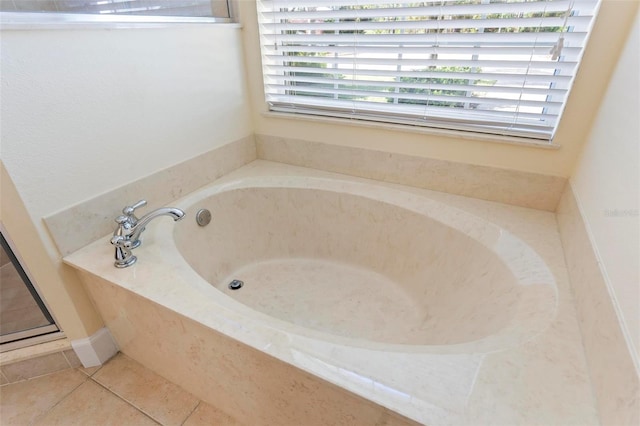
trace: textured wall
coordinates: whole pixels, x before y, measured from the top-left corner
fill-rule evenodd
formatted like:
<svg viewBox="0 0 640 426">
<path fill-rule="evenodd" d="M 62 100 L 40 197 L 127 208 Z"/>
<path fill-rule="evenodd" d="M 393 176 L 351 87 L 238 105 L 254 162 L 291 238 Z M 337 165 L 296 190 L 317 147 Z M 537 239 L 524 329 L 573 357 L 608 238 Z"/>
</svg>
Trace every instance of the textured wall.
<svg viewBox="0 0 640 426">
<path fill-rule="evenodd" d="M 245 91 L 239 28 L 222 25 L 197 25 L 168 28 L 96 30 L 50 30 L 2 31 L 2 159 L 32 215 L 35 219 L 145 176 L 252 133 Z"/>
<path fill-rule="evenodd" d="M 60 262 L 60 256 L 43 225 L 42 218 L 251 134 L 252 130 L 245 87 L 240 28 L 236 25 L 206 25 L 192 24 L 152 28 L 107 29 L 3 30 L 1 40 L 2 57 L 1 70 L 2 161 L 24 205 L 50 260 L 49 266 L 30 258 L 28 251 L 21 253 L 33 275 L 47 277 L 36 281 L 62 327 L 72 339 L 85 337 L 100 325 L 89 312 L 93 310 L 78 281 Z M 7 230 L 17 245 L 25 236 L 21 228 Z M 123 205 L 137 200 L 120 200 Z M 13 209 L 12 202 L 4 207 Z M 68 220 L 83 220 L 77 217 Z"/>
<path fill-rule="evenodd" d="M 599 111 L 590 136 L 587 140 L 574 172 L 570 180 L 602 269 L 619 316 L 627 333 L 637 365 L 640 354 L 640 264 L 640 98 L 640 15 L 638 13 L 634 29 L 626 45 Z"/>
</svg>

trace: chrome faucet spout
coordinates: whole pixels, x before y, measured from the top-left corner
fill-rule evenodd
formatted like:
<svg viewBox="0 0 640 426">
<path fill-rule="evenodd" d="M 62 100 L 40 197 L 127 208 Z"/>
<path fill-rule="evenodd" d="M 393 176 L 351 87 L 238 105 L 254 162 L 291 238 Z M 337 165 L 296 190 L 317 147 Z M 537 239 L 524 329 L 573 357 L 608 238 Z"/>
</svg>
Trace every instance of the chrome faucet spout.
<svg viewBox="0 0 640 426">
<path fill-rule="evenodd" d="M 114 265 L 119 268 L 129 267 L 136 262 L 137 258 L 133 255 L 132 250 L 138 247 L 141 243 L 140 236 L 150 222 L 157 217 L 166 216 L 172 217 L 176 221 L 181 219 L 186 215 L 181 209 L 170 207 L 165 207 L 157 209 L 149 213 L 138 219 L 133 212 L 138 208 L 146 205 L 146 201 L 142 200 L 132 206 L 128 206 L 123 209 L 123 215 L 118 216 L 115 220 L 118 224 L 110 241 L 115 247 L 115 260 Z"/>
<path fill-rule="evenodd" d="M 158 217 L 164 216 L 168 216 L 172 217 L 174 221 L 180 220 L 184 217 L 185 213 L 181 210 L 176 208 L 170 207 L 163 207 L 165 208 L 160 208 L 149 213 L 138 219 L 137 223 L 133 226 L 132 231 L 130 238 L 134 243 L 139 241 L 140 236 L 149 222 Z"/>
</svg>

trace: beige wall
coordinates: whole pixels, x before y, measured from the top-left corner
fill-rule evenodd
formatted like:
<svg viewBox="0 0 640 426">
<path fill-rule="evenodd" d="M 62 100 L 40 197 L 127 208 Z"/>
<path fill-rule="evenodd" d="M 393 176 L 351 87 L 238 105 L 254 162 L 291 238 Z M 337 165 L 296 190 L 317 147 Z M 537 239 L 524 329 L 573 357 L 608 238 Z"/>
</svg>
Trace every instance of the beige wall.
<svg viewBox="0 0 640 426">
<path fill-rule="evenodd" d="M 365 147 L 381 150 L 460 162 L 555 175 L 565 177 L 569 176 L 582 142 L 588 133 L 591 122 L 630 27 L 638 2 L 634 0 L 604 0 L 603 4 L 573 90 L 554 142 L 562 146 L 560 150 L 552 150 L 449 137 L 372 128 L 358 127 L 352 125 L 315 123 L 303 120 L 267 117 L 262 114 L 267 110 L 264 100 L 256 13 L 254 0 L 240 0 L 238 6 L 243 29 L 246 61 L 253 111 L 255 133 L 343 145 Z"/>
<path fill-rule="evenodd" d="M 59 325 L 63 327 L 66 335 L 73 338 L 87 336 L 93 333 L 103 325 L 101 318 L 95 311 L 83 287 L 73 272 L 52 261 L 43 244 L 42 237 L 32 221 L 24 204 L 2 162 L 0 162 L 0 220 L 20 255 L 25 267 L 29 272 L 41 294 L 46 301 Z"/>
<path fill-rule="evenodd" d="M 577 200 L 611 297 L 636 362 L 636 366 L 640 368 L 640 264 L 640 98 L 640 14 L 636 14 L 634 27 L 621 56 L 597 115 L 591 132 L 585 143 L 570 181 Z"/>
<path fill-rule="evenodd" d="M 2 30 L 1 156 L 7 176 L 15 185 L 16 195 L 2 193 L 3 217 L 17 218 L 6 226 L 62 328 L 71 339 L 83 338 L 95 331 L 101 324 L 73 274 L 60 263 L 60 256 L 42 222 L 44 217 L 253 133 L 243 71 L 240 30 L 237 25 L 207 25 L 192 24 L 158 28 L 108 29 Z M 33 245 L 40 246 L 47 256 L 30 257 Z M 13 201 L 18 193 L 24 204 L 23 211 Z M 24 231 L 31 227 L 33 231 L 28 238 Z M 122 206 L 137 200 L 121 200 Z M 83 219 L 74 216 L 70 221 Z"/>
<path fill-rule="evenodd" d="M 2 31 L 2 159 L 32 215 L 36 219 L 158 171 L 252 133 L 244 83 L 240 29 L 229 25 L 193 25 L 165 28 Z"/>
</svg>

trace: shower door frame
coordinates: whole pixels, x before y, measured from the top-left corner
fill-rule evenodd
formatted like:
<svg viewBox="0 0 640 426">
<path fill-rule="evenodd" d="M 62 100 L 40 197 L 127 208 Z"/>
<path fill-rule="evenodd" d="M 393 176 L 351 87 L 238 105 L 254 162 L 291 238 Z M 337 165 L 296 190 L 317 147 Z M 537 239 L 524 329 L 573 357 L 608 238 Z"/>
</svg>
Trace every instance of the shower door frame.
<svg viewBox="0 0 640 426">
<path fill-rule="evenodd" d="M 0 352 L 4 352 L 15 349 L 49 341 L 60 339 L 65 337 L 63 332 L 59 329 L 57 322 L 37 288 L 34 284 L 34 281 L 14 245 L 4 225 L 0 222 L 0 245 L 7 253 L 12 264 L 16 269 L 24 284 L 46 319 L 50 324 L 29 329 L 14 332 L 4 335 L 0 335 Z"/>
</svg>

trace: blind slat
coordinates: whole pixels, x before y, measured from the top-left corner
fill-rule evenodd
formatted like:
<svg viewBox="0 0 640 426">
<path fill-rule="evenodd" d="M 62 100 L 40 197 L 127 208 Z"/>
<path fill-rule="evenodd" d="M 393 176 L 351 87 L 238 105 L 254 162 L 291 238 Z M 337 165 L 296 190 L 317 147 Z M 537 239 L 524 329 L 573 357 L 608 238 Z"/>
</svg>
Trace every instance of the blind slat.
<svg viewBox="0 0 640 426">
<path fill-rule="evenodd" d="M 297 92 L 322 94 L 331 97 L 333 94 L 338 100 L 340 96 L 348 96 L 360 98 L 365 97 L 373 97 L 385 99 L 422 100 L 426 103 L 430 101 L 435 101 L 449 103 L 472 103 L 478 105 L 497 105 L 505 107 L 541 107 L 556 108 L 556 110 L 561 106 L 561 102 L 549 102 L 545 100 L 540 101 L 515 98 L 516 99 L 500 98 L 502 99 L 486 97 L 481 98 L 470 96 L 438 95 L 432 91 L 428 94 L 405 92 L 387 92 L 371 91 L 354 88 L 350 89 L 310 86 L 288 86 L 273 84 L 265 85 L 270 89 L 286 91 L 293 94 Z"/>
<path fill-rule="evenodd" d="M 571 76 L 558 75 L 527 75 L 504 72 L 506 70 L 496 70 L 501 72 L 490 73 L 484 72 L 476 72 L 470 75 L 466 73 L 427 71 L 403 71 L 360 68 L 356 70 L 352 69 L 325 68 L 275 65 L 269 66 L 269 70 L 285 72 L 289 74 L 295 73 L 325 75 L 340 75 L 346 78 L 352 78 L 370 76 L 386 77 L 391 82 L 394 77 L 417 78 L 440 78 L 447 79 L 451 78 L 484 79 L 490 80 L 494 79 L 502 81 L 517 82 L 521 83 L 525 81 L 537 84 L 542 84 L 549 83 L 555 85 L 565 85 L 569 84 L 571 80 Z"/>
<path fill-rule="evenodd" d="M 355 100 L 335 100 L 318 97 L 314 97 L 308 99 L 308 105 L 312 105 L 332 107 L 336 107 L 354 112 L 363 111 L 393 113 L 398 113 L 397 104 L 388 104 L 382 103 L 370 104 L 366 102 Z M 500 123 L 504 124 L 509 123 L 514 123 L 514 114 L 508 112 L 496 110 L 486 110 L 478 111 L 470 110 L 465 113 L 477 122 Z M 427 119 L 428 114 L 436 112 L 441 113 L 441 118 L 457 119 L 456 114 L 447 111 L 441 112 L 439 107 L 427 107 L 423 105 L 415 105 L 409 104 L 402 106 L 408 110 L 411 110 L 415 117 L 422 119 Z M 524 122 L 528 120 L 530 125 L 534 125 L 543 126 L 542 121 L 554 119 L 557 116 L 537 113 L 518 112 L 519 120 Z M 268 100 L 283 107 L 296 108 L 296 96 L 285 95 L 279 96 L 271 95 Z"/>
<path fill-rule="evenodd" d="M 317 7 L 312 10 L 290 10 L 286 12 L 287 19 L 295 20 L 302 19 L 331 19 L 352 18 L 355 14 L 359 19 L 376 18 L 389 18 L 413 16 L 438 16 L 447 15 L 451 16 L 504 14 L 565 12 L 569 10 L 572 2 L 568 0 L 560 0 L 551 2 L 505 3 L 475 4 L 444 4 L 436 3 L 429 6 L 411 7 L 380 8 L 345 10 L 335 9 L 324 7 Z M 274 19 L 282 12 L 276 11 L 264 11 L 264 20 Z"/>
<path fill-rule="evenodd" d="M 366 121 L 378 123 L 385 123 L 398 124 L 419 127 L 427 127 L 452 130 L 457 130 L 476 133 L 482 133 L 521 137 L 529 139 L 546 139 L 547 132 L 545 127 L 533 125 L 506 125 L 501 122 L 494 123 L 480 122 L 470 119 L 463 122 L 441 118 L 422 122 L 418 122 L 414 119 L 396 115 L 387 114 L 381 115 L 368 112 L 360 112 L 356 113 L 345 110 L 341 110 L 330 107 L 325 109 L 319 106 L 309 109 L 299 107 L 293 108 L 274 104 L 270 106 L 270 111 L 309 116 L 313 116 L 337 118 L 343 118 L 349 120 Z"/>
<path fill-rule="evenodd" d="M 369 30 L 374 31 L 387 30 L 391 31 L 402 30 L 408 31 L 413 30 L 448 30 L 524 28 L 528 29 L 562 27 L 565 23 L 565 19 L 561 17 L 552 17 L 548 18 L 514 18 L 492 19 L 443 19 L 386 21 L 375 22 L 369 21 L 351 21 L 299 22 L 271 23 L 266 21 L 261 25 L 268 30 L 277 29 L 281 31 L 360 31 Z M 568 19 L 567 25 L 579 28 L 586 28 L 591 21 L 591 16 L 576 16 Z"/>
<path fill-rule="evenodd" d="M 388 46 L 384 47 L 378 46 L 358 46 L 357 51 L 358 54 L 379 53 L 377 54 L 412 55 L 483 55 L 483 57 L 498 56 L 505 58 L 511 55 L 518 56 L 522 56 L 522 47 L 507 46 L 503 47 L 479 47 L 475 46 L 453 47 L 430 46 L 426 47 L 416 46 Z M 352 46 L 340 46 L 334 45 L 324 46 L 302 45 L 283 45 L 276 49 L 271 46 L 265 46 L 264 50 L 267 55 L 280 54 L 285 51 L 290 54 L 307 53 L 315 53 L 327 56 L 334 54 L 352 54 L 356 49 Z M 550 45 L 543 46 L 533 46 L 529 51 L 532 56 L 549 56 Z M 575 61 L 582 50 L 581 48 L 567 47 L 562 49 L 564 56 L 570 60 Z"/>
<path fill-rule="evenodd" d="M 265 42 L 264 46 L 283 43 L 316 44 L 320 45 L 327 44 L 348 43 L 359 46 L 390 44 L 430 45 L 436 43 L 440 45 L 458 44 L 465 46 L 470 44 L 469 33 L 447 33 L 389 34 L 344 33 L 340 34 L 328 33 L 279 34 L 262 32 L 262 36 Z M 506 44 L 516 46 L 526 44 L 530 45 L 539 44 L 553 44 L 557 42 L 559 36 L 557 32 L 550 32 L 496 33 L 486 32 L 473 34 L 473 45 L 497 45 L 502 46 Z M 564 32 L 565 42 L 574 47 L 582 47 L 582 43 L 586 38 L 587 32 Z"/>
<path fill-rule="evenodd" d="M 265 55 L 266 59 L 282 61 L 285 63 L 306 63 L 329 64 L 353 64 L 355 60 L 359 64 L 368 65 L 418 67 L 444 66 L 459 67 L 491 67 L 507 69 L 512 68 L 523 68 L 531 70 L 558 70 L 563 71 L 567 70 L 571 71 L 576 68 L 577 62 L 568 62 L 558 63 L 550 61 L 482 60 L 475 60 L 447 59 L 443 58 L 433 59 L 392 58 L 382 57 L 370 58 L 372 57 L 341 57 L 325 56 L 321 57 L 313 56 L 293 56 Z"/>
<path fill-rule="evenodd" d="M 368 7 L 375 6 L 379 8 L 400 8 L 414 5 L 419 2 L 422 5 L 432 5 L 437 6 L 441 5 L 460 4 L 460 0 L 424 0 L 417 2 L 414 0 L 364 0 L 360 1 L 350 0 L 261 0 L 257 5 L 257 11 L 262 12 L 272 11 L 276 8 L 286 8 L 293 10 L 303 8 L 324 8 L 331 7 L 335 8 L 344 7 Z M 596 8 L 598 0 L 574 0 L 580 3 L 580 9 L 585 10 L 592 10 Z M 539 5 L 547 3 L 565 3 L 557 0 L 528 0 L 526 2 L 533 7 L 540 7 Z M 485 2 L 479 1 L 468 1 L 467 4 L 479 4 Z M 493 2 L 500 4 L 510 4 L 503 2 Z M 523 0 L 519 3 L 525 3 Z"/>
<path fill-rule="evenodd" d="M 320 77 L 298 76 L 299 75 L 285 76 L 270 74 L 264 76 L 268 82 L 277 81 L 283 86 L 294 85 L 300 83 L 310 83 L 339 86 L 352 86 L 361 87 L 376 86 L 393 89 L 400 88 L 424 90 L 474 91 L 495 94 L 511 94 L 538 95 L 544 96 L 549 95 L 562 96 L 566 94 L 567 89 L 555 89 L 528 87 L 522 87 L 522 84 L 509 86 L 500 86 L 481 84 L 472 85 L 452 84 L 422 83 L 408 82 L 388 81 L 353 79 L 329 79 Z M 466 81 L 474 81 L 476 80 L 470 79 Z"/>
</svg>

